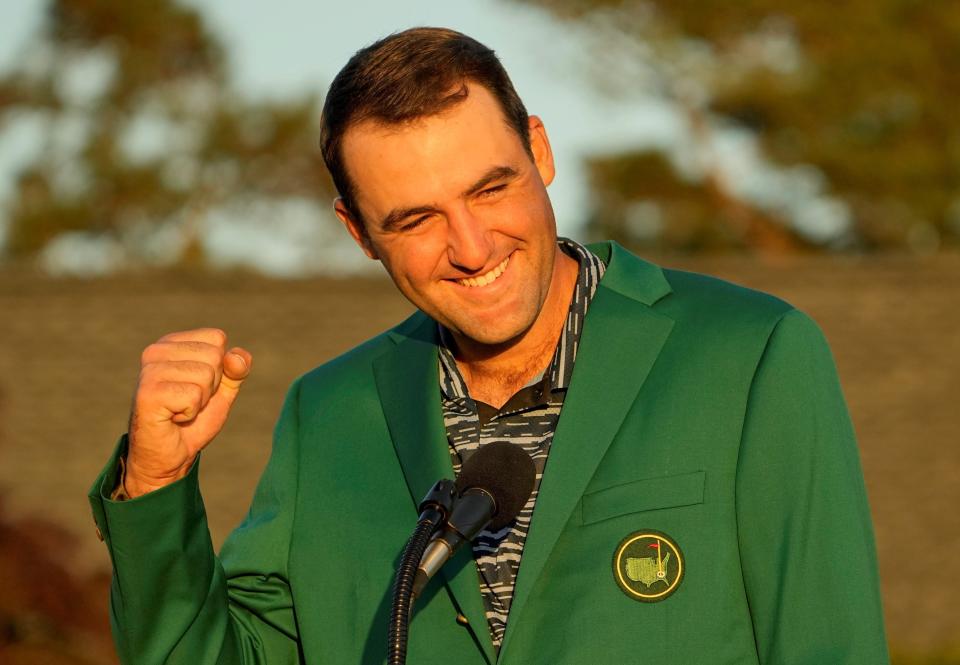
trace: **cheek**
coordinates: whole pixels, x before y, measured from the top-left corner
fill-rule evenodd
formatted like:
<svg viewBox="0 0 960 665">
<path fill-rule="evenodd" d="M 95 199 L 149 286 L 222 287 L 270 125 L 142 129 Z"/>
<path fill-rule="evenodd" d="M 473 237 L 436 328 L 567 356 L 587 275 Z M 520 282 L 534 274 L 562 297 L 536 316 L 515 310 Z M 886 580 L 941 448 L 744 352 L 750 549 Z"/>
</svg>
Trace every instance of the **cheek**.
<svg viewBox="0 0 960 665">
<path fill-rule="evenodd" d="M 399 242 L 393 242 L 380 258 L 384 266 L 397 285 L 403 289 L 422 292 L 429 288 L 435 279 L 438 261 L 444 249 L 444 245 L 431 238 L 429 234 L 421 234 L 415 237 L 405 238 Z"/>
<path fill-rule="evenodd" d="M 527 218 L 531 224 L 535 225 L 539 228 L 547 227 L 552 228 L 554 224 L 552 208 L 548 197 L 545 190 L 539 190 L 536 196 L 532 196 L 527 199 Z"/>
<path fill-rule="evenodd" d="M 553 228 L 553 220 L 552 209 L 544 189 L 526 188 L 522 193 L 504 201 L 502 206 L 491 212 L 499 217 L 500 225 L 506 230 L 532 241 L 545 231 Z"/>
</svg>

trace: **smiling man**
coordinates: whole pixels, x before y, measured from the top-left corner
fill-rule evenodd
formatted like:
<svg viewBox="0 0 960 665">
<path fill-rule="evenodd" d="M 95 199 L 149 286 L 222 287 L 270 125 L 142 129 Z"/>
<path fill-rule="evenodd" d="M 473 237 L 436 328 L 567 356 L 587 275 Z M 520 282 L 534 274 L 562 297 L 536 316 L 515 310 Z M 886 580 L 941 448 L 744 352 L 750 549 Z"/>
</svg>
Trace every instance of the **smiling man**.
<svg viewBox="0 0 960 665">
<path fill-rule="evenodd" d="M 348 204 L 343 197 L 335 202 L 336 213 L 369 257 L 380 260 L 398 288 L 411 302 L 451 334 L 473 398 L 498 407 L 548 364 L 566 316 L 578 271 L 578 261 L 563 252 L 557 244 L 555 223 L 546 188 L 555 176 L 552 155 L 543 124 L 534 116 L 528 120 L 527 144 L 507 122 L 494 95 L 482 85 L 453 80 L 456 87 L 447 94 L 452 106 L 440 114 L 409 120 L 402 128 L 369 118 L 347 129 L 341 147 L 344 170 L 354 182 L 364 183 Z"/>
<path fill-rule="evenodd" d="M 321 148 L 338 190 L 335 212 L 366 255 L 381 262 L 398 288 L 419 310 L 407 321 L 296 380 L 277 423 L 273 452 L 247 518 L 214 557 L 197 480 L 198 454 L 220 431 L 253 360 L 216 328 L 169 334 L 145 350 L 129 429 L 91 491 L 91 506 L 114 563 L 112 615 L 118 652 L 123 663 L 381 663 L 386 652 L 386 618 L 396 558 L 415 520 L 417 504 L 437 478 L 452 476 L 474 452 L 503 440 L 531 455 L 536 471 L 535 490 L 515 520 L 498 531 L 485 531 L 439 572 L 422 594 L 412 621 L 409 662 L 514 663 L 883 663 L 886 654 L 870 517 L 854 438 L 828 347 L 811 319 L 775 298 L 703 276 L 662 269 L 609 242 L 588 246 L 558 237 L 547 191 L 555 172 L 549 141 L 541 119 L 528 114 L 492 51 L 457 31 L 421 28 L 395 34 L 356 53 L 331 85 L 324 110 Z"/>
</svg>

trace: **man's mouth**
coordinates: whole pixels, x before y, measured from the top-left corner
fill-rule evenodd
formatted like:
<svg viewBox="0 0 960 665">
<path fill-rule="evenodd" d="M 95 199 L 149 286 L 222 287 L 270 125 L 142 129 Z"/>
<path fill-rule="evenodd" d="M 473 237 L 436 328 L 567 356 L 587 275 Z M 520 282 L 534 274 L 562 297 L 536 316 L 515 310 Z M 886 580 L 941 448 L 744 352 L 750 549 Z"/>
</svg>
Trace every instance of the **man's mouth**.
<svg viewBox="0 0 960 665">
<path fill-rule="evenodd" d="M 455 280 L 459 284 L 468 287 L 481 287 L 491 283 L 503 274 L 510 259 L 510 254 L 503 261 L 491 270 L 484 274 L 479 276 Z"/>
</svg>

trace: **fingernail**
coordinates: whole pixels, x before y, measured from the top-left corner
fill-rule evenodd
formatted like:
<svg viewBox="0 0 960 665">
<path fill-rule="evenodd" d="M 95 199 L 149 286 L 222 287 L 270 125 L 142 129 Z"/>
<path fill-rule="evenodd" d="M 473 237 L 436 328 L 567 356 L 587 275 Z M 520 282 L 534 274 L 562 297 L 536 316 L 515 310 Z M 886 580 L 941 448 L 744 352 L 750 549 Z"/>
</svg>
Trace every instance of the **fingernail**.
<svg viewBox="0 0 960 665">
<path fill-rule="evenodd" d="M 230 354 L 233 355 L 240 360 L 240 361 L 246 369 L 247 365 L 247 364 L 245 360 L 242 355 L 235 353 Z"/>
</svg>

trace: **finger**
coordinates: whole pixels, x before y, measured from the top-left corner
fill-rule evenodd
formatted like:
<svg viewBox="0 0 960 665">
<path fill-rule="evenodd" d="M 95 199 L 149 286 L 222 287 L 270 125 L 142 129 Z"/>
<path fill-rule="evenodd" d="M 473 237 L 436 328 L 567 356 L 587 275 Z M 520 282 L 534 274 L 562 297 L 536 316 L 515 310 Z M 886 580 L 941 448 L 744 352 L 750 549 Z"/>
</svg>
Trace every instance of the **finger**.
<svg viewBox="0 0 960 665">
<path fill-rule="evenodd" d="M 217 388 L 218 370 L 208 363 L 194 360 L 181 360 L 147 364 L 142 368 L 139 390 L 146 391 L 152 390 L 156 384 L 163 382 L 193 383 L 198 385 L 202 390 L 201 408 L 207 403 Z"/>
<path fill-rule="evenodd" d="M 218 347 L 222 352 L 226 345 L 227 337 L 226 332 L 218 328 L 200 328 L 191 330 L 170 333 L 162 337 L 157 341 L 166 342 L 203 342 Z"/>
<path fill-rule="evenodd" d="M 182 423 L 192 421 L 201 410 L 202 390 L 197 384 L 185 382 L 161 381 L 155 385 L 150 397 L 156 408 L 155 411 L 147 410 L 147 414 L 152 414 L 157 421 L 172 421 L 176 423 Z"/>
<path fill-rule="evenodd" d="M 163 341 L 149 345 L 141 355 L 141 366 L 158 363 L 185 361 L 195 361 L 204 362 L 214 368 L 216 374 L 214 382 L 214 391 L 219 383 L 222 370 L 223 356 L 223 350 L 206 342 L 190 341 Z"/>
</svg>

